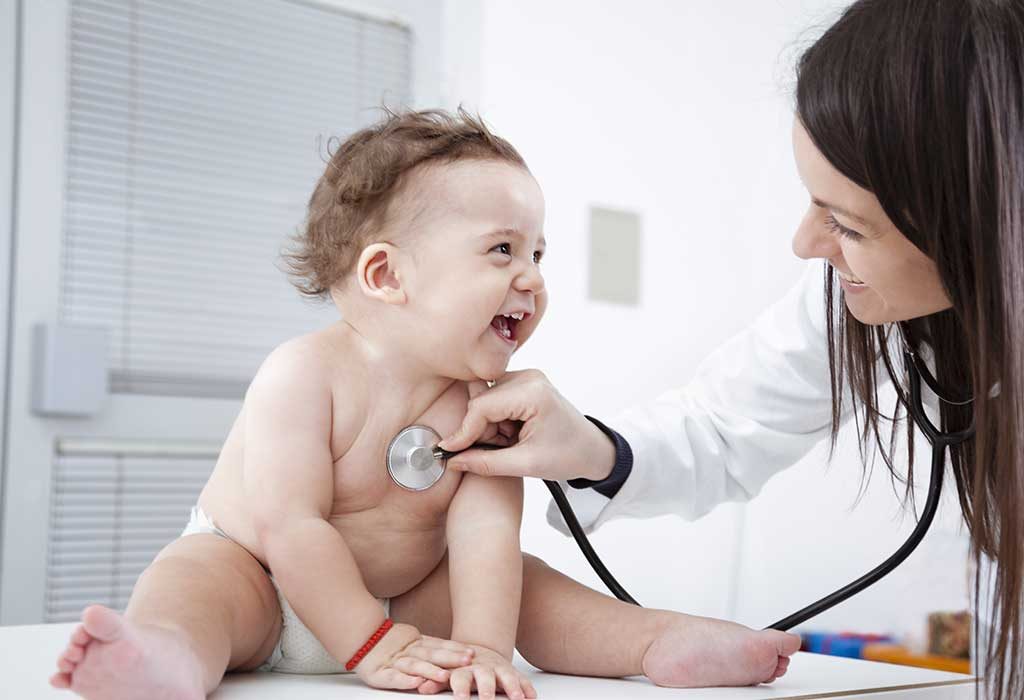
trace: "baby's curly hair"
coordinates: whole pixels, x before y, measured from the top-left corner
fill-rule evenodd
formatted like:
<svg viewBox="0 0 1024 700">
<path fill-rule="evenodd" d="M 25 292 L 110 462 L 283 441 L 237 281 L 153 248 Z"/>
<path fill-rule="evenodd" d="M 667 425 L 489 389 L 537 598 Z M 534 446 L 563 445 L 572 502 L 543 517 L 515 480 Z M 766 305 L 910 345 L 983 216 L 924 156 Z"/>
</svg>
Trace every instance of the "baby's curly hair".
<svg viewBox="0 0 1024 700">
<path fill-rule="evenodd" d="M 294 246 L 282 254 L 293 283 L 302 294 L 311 297 L 328 297 L 331 288 L 351 272 L 365 246 L 373 242 L 384 221 L 385 214 L 406 173 L 425 163 L 445 163 L 468 159 L 504 161 L 526 169 L 525 161 L 512 145 L 492 133 L 478 116 L 473 116 L 460 107 L 455 113 L 439 110 L 395 112 L 387 110 L 383 121 L 352 134 L 332 155 L 310 198 L 305 226 L 293 240 Z"/>
</svg>

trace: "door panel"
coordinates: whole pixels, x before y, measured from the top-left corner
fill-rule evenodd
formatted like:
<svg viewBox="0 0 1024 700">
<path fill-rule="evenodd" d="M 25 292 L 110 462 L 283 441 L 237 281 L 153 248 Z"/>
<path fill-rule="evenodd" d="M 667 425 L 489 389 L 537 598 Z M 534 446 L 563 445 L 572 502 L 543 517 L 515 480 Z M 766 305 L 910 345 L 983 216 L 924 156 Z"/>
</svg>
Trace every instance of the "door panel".
<svg viewBox="0 0 1024 700">
<path fill-rule="evenodd" d="M 356 14 L 340 3 L 228 0 L 212 4 L 185 0 L 57 0 L 23 4 L 18 187 L 7 430 L 0 585 L 0 625 L 71 619 L 87 601 L 122 606 L 142 565 L 180 530 L 239 408 L 242 393 L 263 356 L 279 342 L 335 320 L 336 310 L 301 301 L 279 270 L 277 254 L 300 225 L 305 202 L 323 166 L 323 145 L 378 117 L 380 104 L 413 105 L 418 97 L 436 104 L 437 87 L 425 94 L 411 67 L 426 54 L 427 75 L 437 74 L 439 3 L 382 1 L 384 16 Z M 109 340 L 108 395 L 95 415 L 73 417 L 33 414 L 33 328 L 38 324 L 103 327 Z M 413 19 L 395 18 L 396 7 Z"/>
</svg>

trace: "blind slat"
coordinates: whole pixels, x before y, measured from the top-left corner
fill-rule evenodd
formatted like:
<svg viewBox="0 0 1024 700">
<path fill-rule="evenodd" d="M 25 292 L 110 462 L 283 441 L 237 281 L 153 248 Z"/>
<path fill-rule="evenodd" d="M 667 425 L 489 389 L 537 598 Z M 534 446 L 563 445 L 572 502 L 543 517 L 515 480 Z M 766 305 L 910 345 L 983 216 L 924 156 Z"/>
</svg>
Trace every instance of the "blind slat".
<svg viewBox="0 0 1024 700">
<path fill-rule="evenodd" d="M 324 166 L 317 140 L 348 135 L 384 100 L 404 104 L 411 93 L 411 34 L 406 27 L 348 12 L 272 0 L 208 3 L 165 0 L 72 0 L 69 39 L 69 99 L 61 318 L 110 328 L 111 390 L 202 397 L 221 395 L 236 399 L 268 352 L 281 341 L 336 320 L 332 306 L 311 307 L 289 286 L 277 256 L 300 225 L 309 192 Z"/>
<path fill-rule="evenodd" d="M 77 618 L 83 607 L 92 601 L 117 608 L 123 604 L 137 577 L 159 551 L 181 533 L 215 462 L 215 456 L 198 459 L 187 456 L 180 459 L 128 457 L 92 451 L 86 456 L 57 456 L 54 465 L 47 561 L 46 606 L 48 623 Z M 196 447 L 193 443 L 182 443 L 180 448 L 184 455 Z"/>
</svg>

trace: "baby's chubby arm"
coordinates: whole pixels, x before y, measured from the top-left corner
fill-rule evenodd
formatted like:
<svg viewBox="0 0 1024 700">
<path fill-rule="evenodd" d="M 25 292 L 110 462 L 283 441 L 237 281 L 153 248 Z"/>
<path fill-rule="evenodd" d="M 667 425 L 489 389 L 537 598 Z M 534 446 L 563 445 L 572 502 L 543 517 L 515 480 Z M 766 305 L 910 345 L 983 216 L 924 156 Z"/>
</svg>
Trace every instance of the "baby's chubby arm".
<svg viewBox="0 0 1024 700">
<path fill-rule="evenodd" d="M 522 559 L 519 537 L 523 505 L 523 480 L 515 477 L 484 477 L 468 472 L 463 478 L 448 510 L 446 532 L 449 555 L 450 589 L 453 616 L 452 639 L 489 648 L 511 660 L 515 644 L 522 587 Z"/>
<path fill-rule="evenodd" d="M 354 424 L 355 416 L 336 415 L 332 402 L 329 362 L 320 349 L 293 344 L 276 349 L 260 369 L 247 392 L 245 406 L 244 489 L 263 554 L 283 594 L 298 615 L 334 658 L 345 663 L 369 638 L 386 617 L 382 604 L 367 590 L 355 560 L 343 537 L 328 520 L 333 503 L 334 481 L 331 448 L 332 423 Z M 387 668 L 397 655 L 422 638 L 414 626 L 396 624 L 355 669 L 363 680 L 374 687 L 411 688 L 423 681 L 407 673 L 446 679 L 446 672 L 424 661 L 408 659 L 393 668 Z M 428 655 L 419 651 L 414 654 L 425 660 Z"/>
</svg>

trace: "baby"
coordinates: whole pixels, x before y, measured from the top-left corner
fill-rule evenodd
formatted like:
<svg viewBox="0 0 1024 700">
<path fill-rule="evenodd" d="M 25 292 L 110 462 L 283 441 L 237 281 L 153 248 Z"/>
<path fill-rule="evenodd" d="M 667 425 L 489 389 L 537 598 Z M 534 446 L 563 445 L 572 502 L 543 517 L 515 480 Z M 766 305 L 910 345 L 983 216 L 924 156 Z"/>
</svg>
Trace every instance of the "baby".
<svg viewBox="0 0 1024 700">
<path fill-rule="evenodd" d="M 531 682 L 511 664 L 514 647 L 535 666 L 557 672 L 607 676 L 644 674 L 662 686 L 735 685 L 769 682 L 784 673 L 799 638 L 775 631 L 757 632 L 735 624 L 628 605 L 586 588 L 519 550 L 522 480 L 447 471 L 426 491 L 409 491 L 390 479 L 384 456 L 392 437 L 409 425 L 422 425 L 448 436 L 459 426 L 471 398 L 504 373 L 512 353 L 532 335 L 548 304 L 540 263 L 545 248 L 542 192 L 518 152 L 468 113 L 400 113 L 352 136 L 334 153 L 312 195 L 305 229 L 288 261 L 303 293 L 331 298 L 342 319 L 333 325 L 282 344 L 261 365 L 183 536 L 165 548 L 138 580 L 124 615 L 98 605 L 87 608 L 50 682 L 89 698 L 203 698 L 227 672 L 259 669 L 299 673 L 354 673 L 370 687 L 436 693 L 450 688 L 456 696 L 536 698 Z"/>
</svg>

